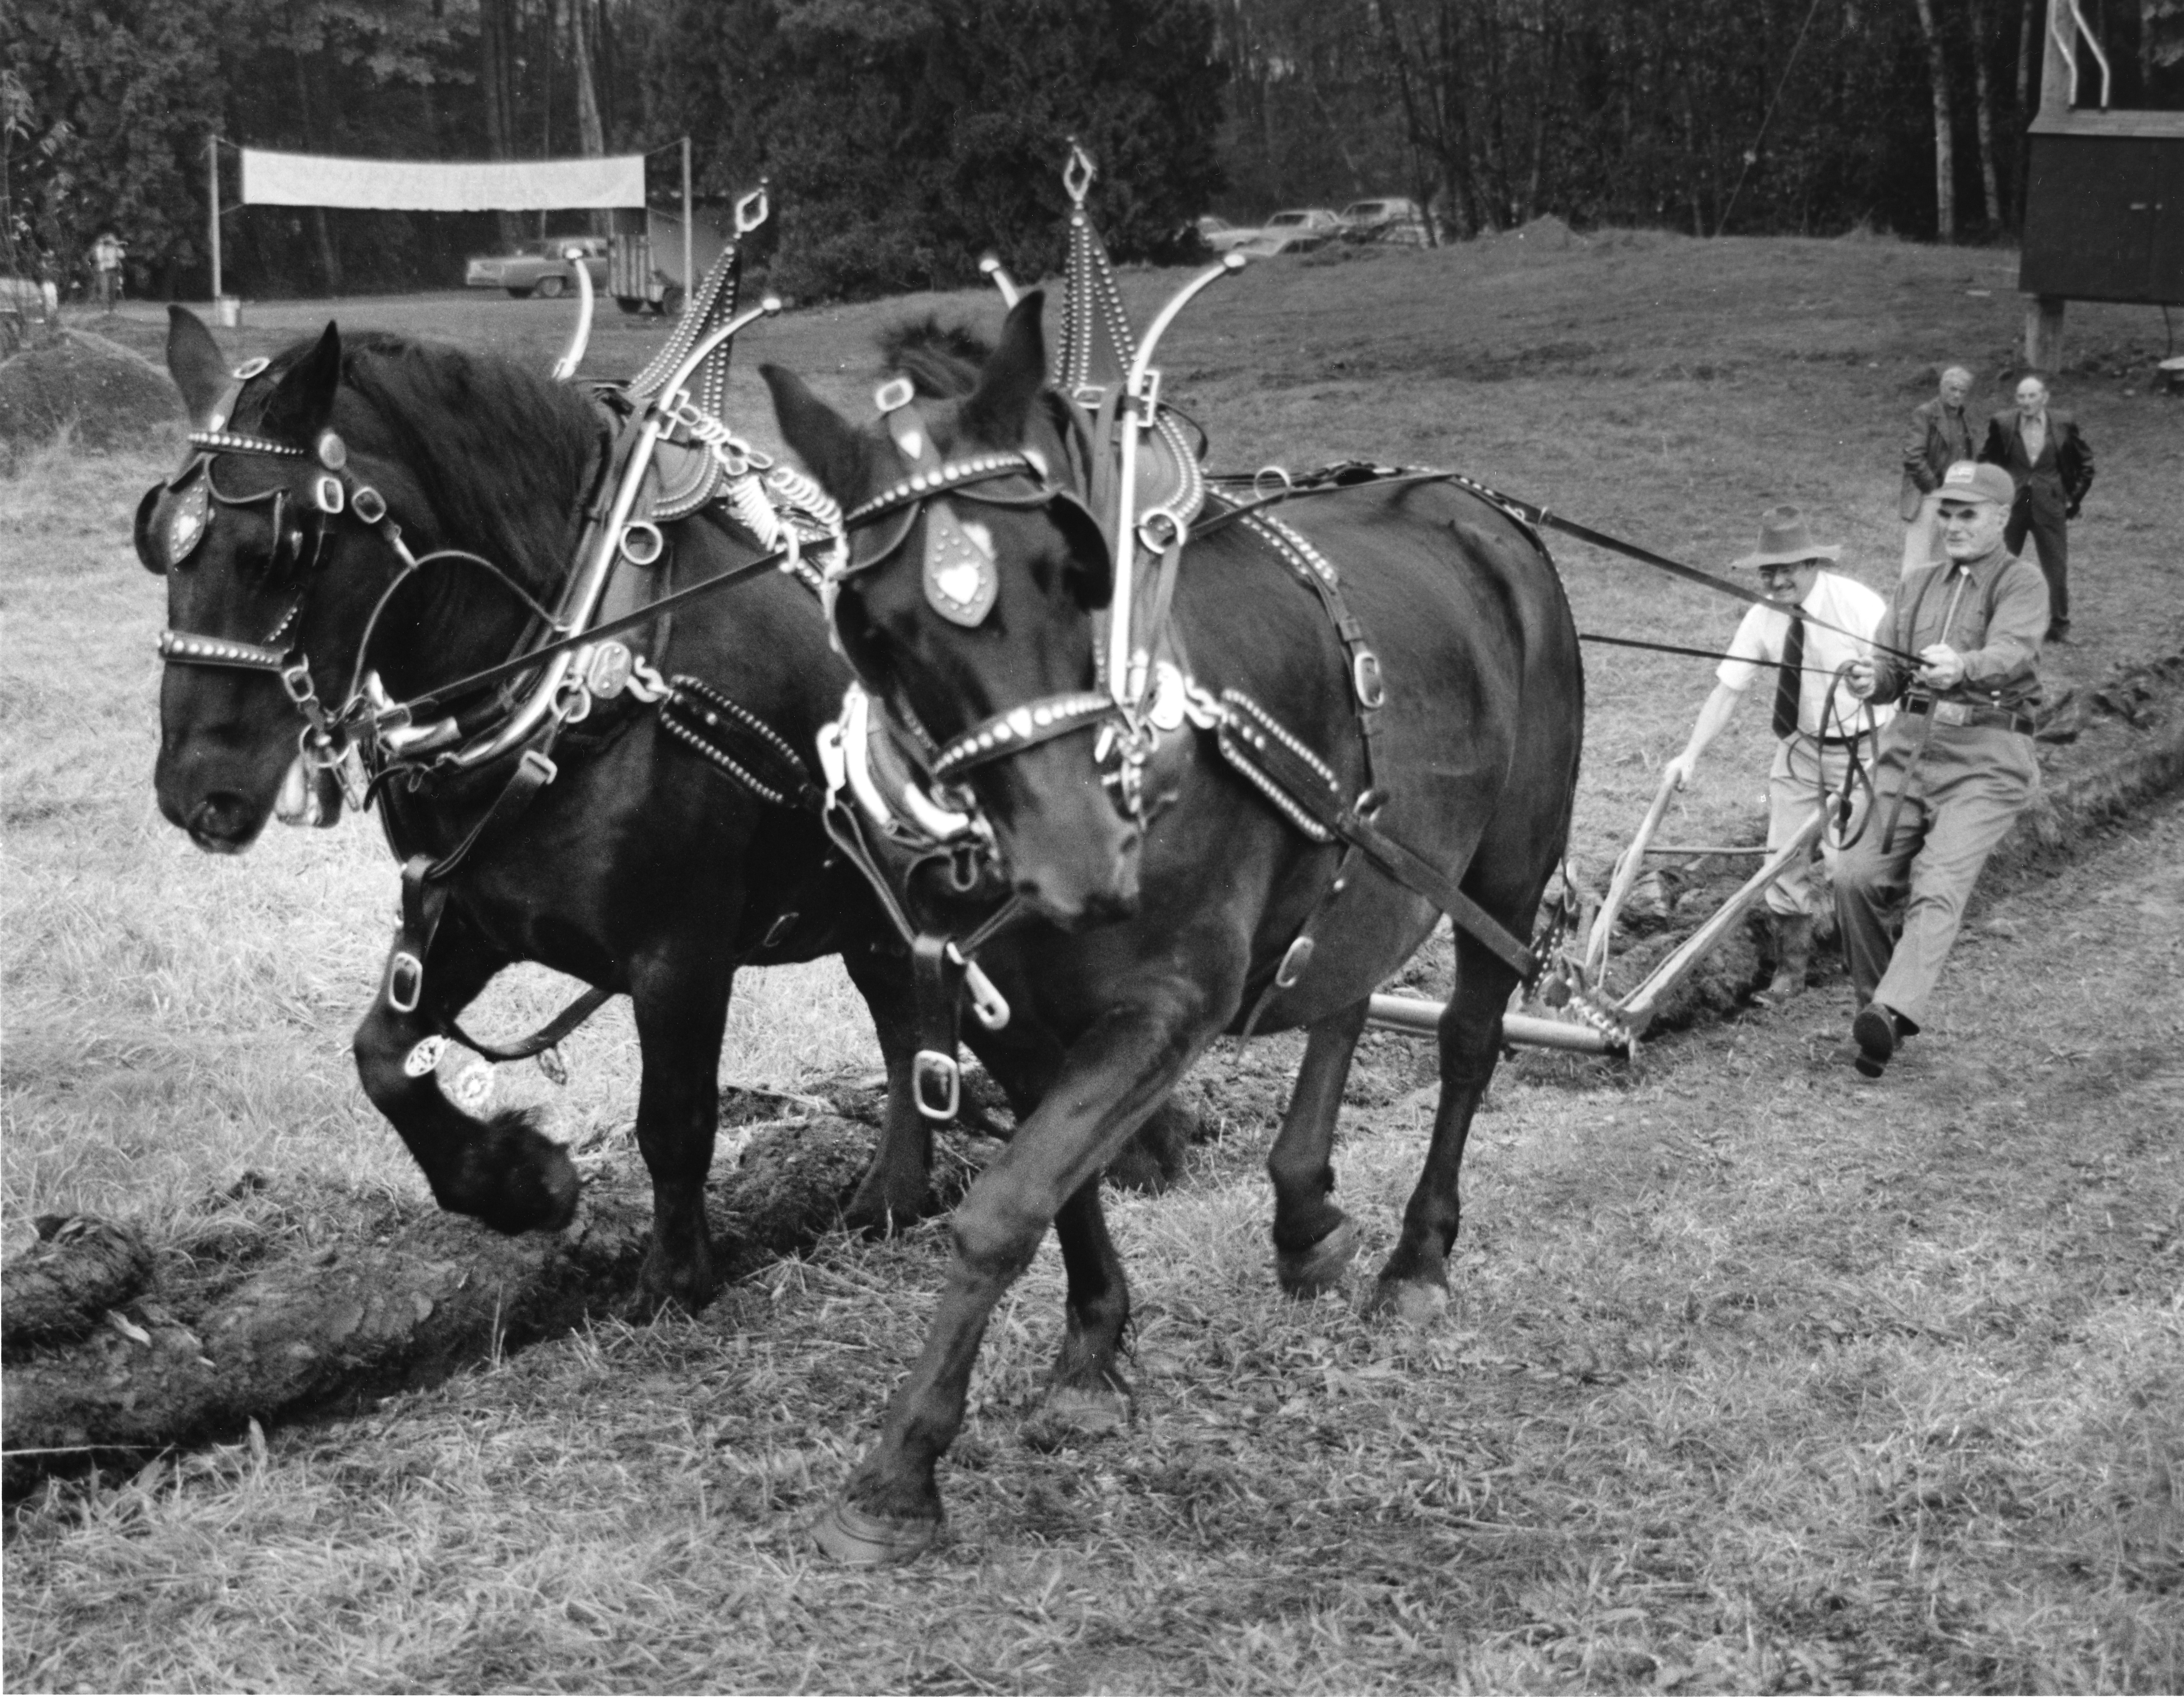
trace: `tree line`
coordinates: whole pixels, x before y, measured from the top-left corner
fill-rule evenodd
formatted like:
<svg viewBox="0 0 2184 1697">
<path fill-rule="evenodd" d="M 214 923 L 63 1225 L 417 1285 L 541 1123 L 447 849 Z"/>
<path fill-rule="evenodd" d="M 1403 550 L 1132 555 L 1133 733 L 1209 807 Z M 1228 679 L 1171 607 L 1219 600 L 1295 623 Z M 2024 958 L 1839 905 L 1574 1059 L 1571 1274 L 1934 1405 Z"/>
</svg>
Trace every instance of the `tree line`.
<svg viewBox="0 0 2184 1697">
<path fill-rule="evenodd" d="M 1058 257 L 1063 137 L 1079 136 L 1101 164 L 1099 218 L 1120 257 L 1184 257 L 1198 213 L 1255 218 L 1278 206 L 1404 193 L 1435 209 L 1436 228 L 1457 238 L 1554 214 L 1575 225 L 1664 225 L 1698 233 L 1832 233 L 1858 224 L 1947 240 L 2007 237 L 2023 200 L 2025 128 L 2040 102 L 2047 0 L 75 0 L 0 11 L 0 265 L 10 272 L 79 280 L 92 240 L 110 227 L 129 244 L 135 291 L 201 296 L 207 287 L 208 138 L 298 151 L 408 159 L 524 159 L 644 150 L 694 136 L 701 193 L 725 197 L 767 176 L 781 211 L 773 286 L 804 299 L 961 284 L 989 248 L 1029 274 Z M 547 229 L 539 218 L 251 207 L 224 214 L 224 261 L 232 285 L 258 295 L 447 286 L 466 254 Z M 2112 65 L 2112 104 L 2184 107 L 2184 0 L 2079 0 Z M 672 153 L 658 160 L 655 188 L 672 188 Z"/>
</svg>

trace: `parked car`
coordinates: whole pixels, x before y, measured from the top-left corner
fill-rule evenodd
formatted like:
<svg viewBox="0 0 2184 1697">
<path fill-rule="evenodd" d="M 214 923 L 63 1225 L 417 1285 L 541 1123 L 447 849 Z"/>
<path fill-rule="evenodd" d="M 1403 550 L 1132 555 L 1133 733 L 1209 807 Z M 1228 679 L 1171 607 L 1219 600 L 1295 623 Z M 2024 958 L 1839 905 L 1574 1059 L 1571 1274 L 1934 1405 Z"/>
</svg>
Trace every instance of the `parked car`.
<svg viewBox="0 0 2184 1697">
<path fill-rule="evenodd" d="M 1255 257 L 1310 252 L 1338 237 L 1341 228 L 1338 215 L 1329 209 L 1290 209 L 1273 214 L 1263 227 L 1232 243 L 1234 250 Z"/>
<path fill-rule="evenodd" d="M 1379 242 L 1401 245 L 1430 246 L 1426 217 L 1414 201 L 1401 197 L 1384 197 L 1352 202 L 1340 213 L 1342 240 L 1358 243 Z"/>
<path fill-rule="evenodd" d="M 1258 226 L 1240 226 L 1213 215 L 1204 215 L 1195 220 L 1197 234 L 1206 248 L 1216 254 L 1224 254 L 1260 232 Z"/>
<path fill-rule="evenodd" d="M 580 259 L 597 289 L 604 287 L 608 281 L 609 243 L 605 237 L 566 234 L 524 243 L 511 254 L 475 257 L 467 260 L 465 287 L 504 288 L 512 298 L 555 298 L 575 287 L 574 265 Z"/>
</svg>

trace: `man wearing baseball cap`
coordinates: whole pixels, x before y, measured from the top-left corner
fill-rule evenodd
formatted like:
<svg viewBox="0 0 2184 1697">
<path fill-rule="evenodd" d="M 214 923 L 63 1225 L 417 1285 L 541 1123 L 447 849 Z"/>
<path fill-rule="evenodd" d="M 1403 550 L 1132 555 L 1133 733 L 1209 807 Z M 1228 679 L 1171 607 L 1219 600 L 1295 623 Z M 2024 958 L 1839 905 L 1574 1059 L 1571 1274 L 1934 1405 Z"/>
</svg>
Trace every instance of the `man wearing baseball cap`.
<svg viewBox="0 0 2184 1697">
<path fill-rule="evenodd" d="M 1903 711 L 1880 737 L 1875 801 L 1863 835 L 1841 855 L 1835 890 L 1836 908 L 1859 1008 L 1851 1030 L 1861 1074 L 1880 1077 L 1902 1038 L 1919 1030 L 1970 894 L 1988 855 L 2038 789 L 2032 731 L 2041 695 L 2036 660 L 2050 618 L 2048 585 L 2039 569 L 2011 555 L 2003 541 L 2015 492 L 2011 475 L 1999 465 L 1960 461 L 1948 467 L 1942 481 L 1937 516 L 1946 559 L 1904 576 L 1879 630 L 1873 657 L 1852 663 L 1847 684 L 1863 700 L 1899 703 Z M 1898 896 L 1905 897 L 1901 937 L 1892 944 L 1885 912 Z"/>
<path fill-rule="evenodd" d="M 1837 684 L 1834 675 L 1845 663 L 1870 653 L 1870 638 L 1886 610 L 1881 596 L 1848 577 L 1823 568 L 1840 558 L 1841 546 L 1817 544 L 1804 515 L 1795 506 L 1780 505 L 1762 515 L 1758 549 L 1733 564 L 1758 571 L 1769 604 L 1749 606 L 1717 671 L 1717 685 L 1702 709 L 1685 748 L 1667 768 L 1680 790 L 1689 786 L 1700 756 L 1724 728 L 1755 679 L 1765 674 L 1773 679 L 1771 729 L 1777 742 L 1769 771 L 1768 849 L 1777 851 L 1805 828 L 1830 791 L 1841 787 L 1848 763 L 1887 708 L 1875 712 Z M 1803 990 L 1812 949 L 1814 899 L 1808 857 L 1790 866 L 1766 894 L 1776 967 L 1765 998 L 1776 1003 Z"/>
</svg>

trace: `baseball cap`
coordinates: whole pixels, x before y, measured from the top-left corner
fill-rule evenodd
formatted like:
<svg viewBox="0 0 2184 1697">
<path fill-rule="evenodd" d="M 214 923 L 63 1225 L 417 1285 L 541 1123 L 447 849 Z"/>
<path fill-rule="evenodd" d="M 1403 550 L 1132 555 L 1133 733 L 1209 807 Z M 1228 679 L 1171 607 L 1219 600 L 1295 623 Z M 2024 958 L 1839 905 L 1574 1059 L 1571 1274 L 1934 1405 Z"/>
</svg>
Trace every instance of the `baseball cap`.
<svg viewBox="0 0 2184 1697">
<path fill-rule="evenodd" d="M 1947 467 L 1938 493 L 1942 499 L 2010 506 L 2015 497 L 2015 483 L 2008 471 L 1999 465 L 1961 460 Z"/>
</svg>

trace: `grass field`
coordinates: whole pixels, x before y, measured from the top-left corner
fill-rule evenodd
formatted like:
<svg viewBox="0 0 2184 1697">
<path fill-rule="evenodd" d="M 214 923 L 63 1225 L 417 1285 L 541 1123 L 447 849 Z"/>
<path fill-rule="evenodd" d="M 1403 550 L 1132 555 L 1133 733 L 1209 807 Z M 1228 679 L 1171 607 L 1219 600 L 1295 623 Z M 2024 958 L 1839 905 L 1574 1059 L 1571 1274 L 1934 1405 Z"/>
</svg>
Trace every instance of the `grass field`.
<svg viewBox="0 0 2184 1697">
<path fill-rule="evenodd" d="M 1433 1333 L 1379 1331 L 1337 1301 L 1295 1308 L 1273 1292 L 1257 1167 L 1294 1050 L 1219 1051 L 1191 1084 L 1220 1129 L 1181 1194 L 1116 1209 L 1139 1297 L 1138 1426 L 1085 1454 L 1033 1449 L 1017 1422 L 1056 1336 L 1059 1271 L 1045 1254 L 989 1333 L 970 1427 L 947 1470 L 953 1541 L 906 1573 L 850 1576 L 815 1566 L 798 1529 L 838 1482 L 921 1334 L 941 1239 L 833 1246 L 685 1322 L 550 1345 L 359 1422 L 154 1465 L 133 1483 L 63 1492 L 16 1517 L 7 1551 L 5 1677 L 11 1689 L 1446 1689 L 1458 1688 L 2173 1689 L 2184 1685 L 2184 1173 L 2179 1173 L 2184 818 L 2170 808 L 2067 877 L 1995 903 L 1960 955 L 1941 1016 L 1880 1091 L 1850 1082 L 1834 997 L 1675 1041 L 1616 1086 L 1505 1078 L 1474 1146 L 1458 1313 Z M 1361 456 L 1447 465 L 1699 564 L 1744 552 L 1763 506 L 1797 501 L 1867 583 L 1893 580 L 1897 438 L 1939 362 L 1971 364 L 1992 405 L 2018 327 L 2010 256 L 1870 242 L 1695 242 L 1613 233 L 1574 248 L 1492 245 L 1255 270 L 1200 305 L 1165 351 L 1170 394 L 1207 424 L 1223 466 Z M 393 922 L 393 872 L 371 827 L 273 835 L 241 862 L 198 856 L 151 804 L 159 595 L 129 551 L 128 515 L 173 444 L 120 455 L 34 453 L 0 484 L 6 1006 L 4 1205 L 11 1248 L 34 1213 L 86 1208 L 170 1217 L 246 1165 L 423 1193 L 354 1083 L 346 1052 Z M 2101 477 L 2074 539 L 2076 644 L 2044 664 L 2063 686 L 2184 645 L 2184 595 L 2170 510 L 2184 483 L 2184 409 L 2122 376 L 2075 371 L 2057 385 L 2099 452 Z M 1594 648 L 1576 849 L 1596 875 L 1630 828 L 1711 683 L 1702 663 Z M 785 1087 L 872 1061 L 862 1013 L 831 966 L 744 981 L 723 1076 Z M 1385 1248 L 1430 1115 L 1424 1055 L 1396 1038 L 1371 1041 L 1346 1114 L 1344 1197 Z M 906 309 L 997 316 L 968 296 L 799 313 L 753 333 L 731 406 L 756 438 L 772 437 L 752 364 L 778 359 L 855 400 L 870 388 L 872 330 Z M 1557 548 L 1582 628 L 1701 644 L 1726 639 L 1735 608 L 1570 544 Z M 506 1068 L 505 1097 L 544 1101 L 560 1136 L 627 1120 L 634 1052 L 619 1012 L 574 1040 L 568 1088 Z M 341 304 L 339 315 L 550 354 L 568 315 L 540 304 L 437 297 Z M 1664 835 L 1713 841 L 1756 826 L 1764 714 L 1748 708 Z M 2071 360 L 2140 375 L 2163 344 L 2151 312 L 2073 308 Z M 491 994 L 479 1024 L 502 1031 L 546 1010 L 560 986 L 532 973 Z M 324 306 L 251 307 L 239 355 L 316 326 Z M 603 322 L 592 368 L 634 370 L 657 330 Z M 99 327 L 150 352 L 160 327 L 148 311 Z M 1140 321 L 1173 276 L 1132 273 L 1124 286 Z M 2107 727 L 2057 759 L 2089 759 L 2121 734 Z"/>
</svg>

